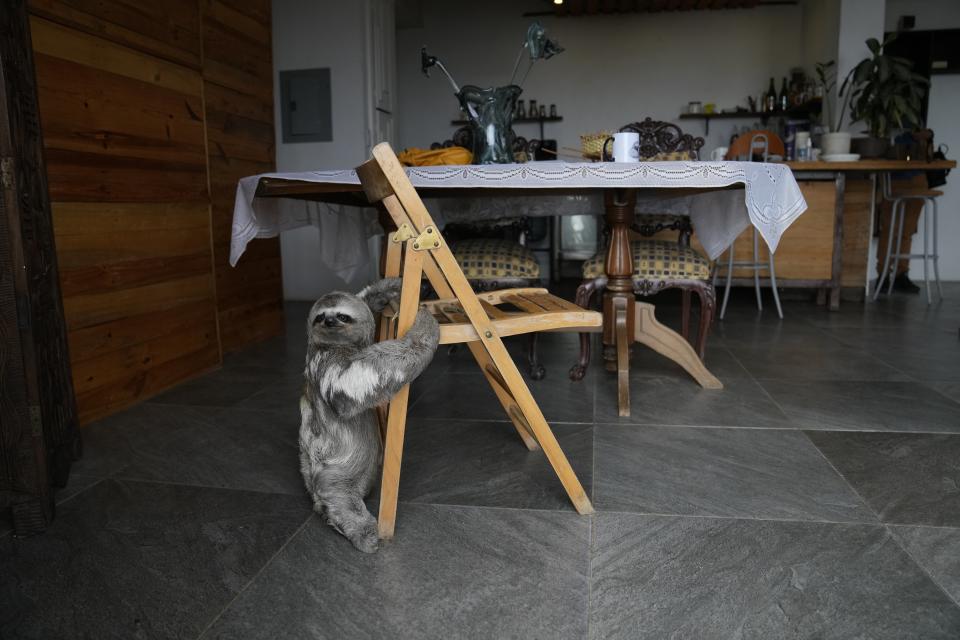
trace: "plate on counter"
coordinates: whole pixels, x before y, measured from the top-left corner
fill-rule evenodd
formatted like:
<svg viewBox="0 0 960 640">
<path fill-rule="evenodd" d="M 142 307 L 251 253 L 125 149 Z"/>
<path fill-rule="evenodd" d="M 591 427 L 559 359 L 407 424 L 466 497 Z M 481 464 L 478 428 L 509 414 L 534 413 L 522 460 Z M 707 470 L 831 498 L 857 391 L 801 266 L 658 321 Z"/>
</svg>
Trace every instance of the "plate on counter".
<svg viewBox="0 0 960 640">
<path fill-rule="evenodd" d="M 852 153 L 848 154 L 835 154 L 821 155 L 819 160 L 829 162 L 852 162 L 857 161 L 861 158 L 860 154 L 855 154 Z"/>
</svg>

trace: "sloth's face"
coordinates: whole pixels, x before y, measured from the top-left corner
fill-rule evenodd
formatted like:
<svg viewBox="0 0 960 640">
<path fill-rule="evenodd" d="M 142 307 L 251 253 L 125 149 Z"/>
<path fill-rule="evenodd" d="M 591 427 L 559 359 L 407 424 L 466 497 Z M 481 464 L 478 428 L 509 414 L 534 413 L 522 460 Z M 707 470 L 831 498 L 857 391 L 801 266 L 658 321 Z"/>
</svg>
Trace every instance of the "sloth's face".
<svg viewBox="0 0 960 640">
<path fill-rule="evenodd" d="M 339 292 L 333 292 L 322 297 L 314 304 L 308 317 L 308 335 L 314 344 L 345 344 L 368 343 L 372 340 L 373 328 L 373 317 L 371 311 L 363 301 L 353 295 Z"/>
</svg>

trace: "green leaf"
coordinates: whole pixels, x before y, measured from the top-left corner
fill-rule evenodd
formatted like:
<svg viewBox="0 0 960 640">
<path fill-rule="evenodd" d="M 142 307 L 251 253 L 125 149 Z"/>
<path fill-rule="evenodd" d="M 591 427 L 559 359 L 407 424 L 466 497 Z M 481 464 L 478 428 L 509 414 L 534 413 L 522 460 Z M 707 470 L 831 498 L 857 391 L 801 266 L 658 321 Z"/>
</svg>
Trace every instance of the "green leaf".
<svg viewBox="0 0 960 640">
<path fill-rule="evenodd" d="M 880 50 L 880 44 L 876 38 L 869 38 L 866 42 L 867 47 L 869 48 L 871 52 L 875 55 L 879 54 Z"/>
<path fill-rule="evenodd" d="M 890 69 L 890 65 L 888 59 L 884 57 L 877 58 L 879 75 L 881 82 L 886 82 L 891 74 Z"/>
</svg>

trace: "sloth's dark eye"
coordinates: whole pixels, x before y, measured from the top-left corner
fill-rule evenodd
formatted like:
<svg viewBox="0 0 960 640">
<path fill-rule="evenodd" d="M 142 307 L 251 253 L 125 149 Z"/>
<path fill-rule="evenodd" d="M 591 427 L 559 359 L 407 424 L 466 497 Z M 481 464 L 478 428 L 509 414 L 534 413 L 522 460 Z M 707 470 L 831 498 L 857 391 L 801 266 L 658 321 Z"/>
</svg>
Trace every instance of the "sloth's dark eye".
<svg viewBox="0 0 960 640">
<path fill-rule="evenodd" d="M 348 323 L 352 322 L 352 318 L 350 316 L 340 313 L 339 312 L 336 316 L 339 321 L 343 323 Z"/>
<path fill-rule="evenodd" d="M 313 323 L 314 325 L 319 324 L 324 322 L 324 315 L 325 314 L 321 313 L 314 318 Z"/>
</svg>

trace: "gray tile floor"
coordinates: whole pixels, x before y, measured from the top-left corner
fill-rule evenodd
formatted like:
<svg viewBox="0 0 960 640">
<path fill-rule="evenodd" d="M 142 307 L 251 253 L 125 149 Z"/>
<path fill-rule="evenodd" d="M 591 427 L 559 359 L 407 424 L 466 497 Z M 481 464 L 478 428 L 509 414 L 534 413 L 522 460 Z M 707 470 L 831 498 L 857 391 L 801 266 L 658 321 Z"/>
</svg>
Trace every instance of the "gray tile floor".
<svg viewBox="0 0 960 640">
<path fill-rule="evenodd" d="M 960 617 L 960 285 L 950 285 L 944 302 L 928 308 L 921 297 L 896 296 L 873 304 L 846 303 L 836 314 L 799 300 L 785 304 L 786 320 L 754 311 L 749 296 L 738 297 L 711 339 L 707 363 L 726 384 L 725 391 L 702 391 L 674 365 L 638 347 L 632 382 L 633 416 L 621 420 L 615 411 L 615 380 L 596 365 L 582 383 L 569 383 L 564 373 L 575 356 L 575 337 L 553 334 L 541 339 L 549 377 L 530 385 L 597 509 L 591 518 L 576 515 L 542 455 L 524 450 L 465 351 L 450 356 L 443 350 L 413 389 L 396 538 L 371 557 L 359 553 L 312 514 L 297 469 L 298 390 L 305 305 L 289 305 L 289 334 L 230 356 L 223 369 L 85 428 L 85 454 L 59 498 L 58 519 L 44 536 L 17 540 L 0 520 L 0 639 L 17 638 L 764 638 L 959 638 Z M 676 309 L 667 301 L 659 313 L 670 322 Z"/>
</svg>

